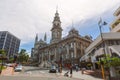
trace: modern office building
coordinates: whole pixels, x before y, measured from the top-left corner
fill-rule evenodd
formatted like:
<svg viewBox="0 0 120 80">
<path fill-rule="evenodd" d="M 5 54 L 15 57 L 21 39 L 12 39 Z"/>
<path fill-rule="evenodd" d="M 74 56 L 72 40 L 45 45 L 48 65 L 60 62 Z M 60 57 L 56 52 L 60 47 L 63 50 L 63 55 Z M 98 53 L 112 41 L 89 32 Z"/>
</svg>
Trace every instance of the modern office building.
<svg viewBox="0 0 120 80">
<path fill-rule="evenodd" d="M 108 55 L 112 57 L 120 57 L 120 33 L 118 32 L 114 32 L 116 33 L 104 33 L 102 34 L 103 38 L 100 37 L 102 36 L 98 36 L 96 40 L 93 41 L 85 51 L 85 55 L 80 59 L 82 61 L 80 62 L 92 63 L 93 67 L 91 68 L 95 69 L 99 69 L 100 67 L 100 65 L 98 63 L 100 60 L 101 59 L 106 57 L 103 55 Z M 120 69 L 120 68 L 115 67 L 117 68 L 110 67 L 110 73 L 111 77 L 115 77 L 117 75 L 115 74 L 120 75 L 118 72 Z"/>
<path fill-rule="evenodd" d="M 115 19 L 111 24 L 111 32 L 120 32 L 120 6 L 114 13 Z"/>
<path fill-rule="evenodd" d="M 9 32 L 7 31 L 0 31 L 0 49 L 4 49 L 6 52 L 6 54 L 8 58 L 12 57 L 17 54 L 19 50 L 20 40 L 21 39 L 19 39 L 15 36 Z"/>
<path fill-rule="evenodd" d="M 41 64 L 44 62 L 52 62 L 57 63 L 61 62 L 65 65 L 70 63 L 79 64 L 79 59 L 84 55 L 84 51 L 89 45 L 92 41 L 91 37 L 87 36 L 83 36 L 79 35 L 78 29 L 77 31 L 74 27 L 69 31 L 68 35 L 62 38 L 62 30 L 63 30 L 61 26 L 61 22 L 60 20 L 59 13 L 56 11 L 54 19 L 52 23 L 53 24 L 52 26 L 51 33 L 52 37 L 49 44 L 46 43 L 46 35 L 44 36 L 44 40 L 40 39 L 39 41 L 38 39 L 38 35 L 36 35 L 34 48 L 32 48 L 32 52 L 33 52 L 32 54 L 33 58 Z"/>
<path fill-rule="evenodd" d="M 114 13 L 114 14 L 116 17 L 114 21 L 112 22 L 110 28 L 111 26 L 111 31 L 108 33 L 104 33 L 100 34 L 103 36 L 98 36 L 90 45 L 89 47 L 88 45 L 88 47 L 85 51 L 86 54 L 81 58 L 81 62 L 82 60 L 89 61 L 91 59 L 92 62 L 97 62 L 95 61 L 99 59 L 97 59 L 98 57 L 99 56 L 100 56 L 104 54 L 108 54 L 112 56 L 120 56 L 120 49 L 119 51 L 120 45 L 120 6 Z"/>
</svg>

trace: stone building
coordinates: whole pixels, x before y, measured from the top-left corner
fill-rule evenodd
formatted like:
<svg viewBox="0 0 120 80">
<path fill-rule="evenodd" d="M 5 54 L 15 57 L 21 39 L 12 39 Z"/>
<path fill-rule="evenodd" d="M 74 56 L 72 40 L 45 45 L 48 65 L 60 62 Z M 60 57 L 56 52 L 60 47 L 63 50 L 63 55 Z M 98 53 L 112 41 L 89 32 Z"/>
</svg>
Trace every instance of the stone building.
<svg viewBox="0 0 120 80">
<path fill-rule="evenodd" d="M 61 23 L 58 11 L 56 11 L 54 19 L 52 23 L 53 24 L 52 26 L 51 33 L 52 37 L 49 44 L 46 43 L 46 36 L 45 34 L 44 41 L 42 40 L 38 41 L 38 37 L 36 35 L 35 45 L 33 49 L 34 49 L 33 54 L 34 54 L 34 58 L 38 60 L 37 61 L 41 64 L 44 62 L 48 62 L 49 64 L 49 62 L 58 63 L 62 62 L 64 65 L 67 64 L 71 63 L 75 64 L 79 64 L 79 59 L 84 55 L 84 51 L 89 45 L 92 41 L 91 37 L 87 36 L 84 37 L 78 34 L 80 33 L 74 28 L 73 28 L 69 31 L 68 35 L 62 38 L 62 30 L 63 30 L 61 26 Z"/>
</svg>

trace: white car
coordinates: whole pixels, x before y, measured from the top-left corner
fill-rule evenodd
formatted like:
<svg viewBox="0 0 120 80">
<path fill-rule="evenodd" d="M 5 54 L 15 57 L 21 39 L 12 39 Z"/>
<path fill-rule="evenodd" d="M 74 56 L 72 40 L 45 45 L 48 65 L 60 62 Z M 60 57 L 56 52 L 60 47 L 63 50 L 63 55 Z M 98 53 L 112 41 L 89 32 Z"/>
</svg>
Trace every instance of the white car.
<svg viewBox="0 0 120 80">
<path fill-rule="evenodd" d="M 49 71 L 49 73 L 56 73 L 56 66 L 52 65 Z"/>
<path fill-rule="evenodd" d="M 15 71 L 22 71 L 22 65 L 17 65 L 17 67 L 15 67 Z"/>
</svg>

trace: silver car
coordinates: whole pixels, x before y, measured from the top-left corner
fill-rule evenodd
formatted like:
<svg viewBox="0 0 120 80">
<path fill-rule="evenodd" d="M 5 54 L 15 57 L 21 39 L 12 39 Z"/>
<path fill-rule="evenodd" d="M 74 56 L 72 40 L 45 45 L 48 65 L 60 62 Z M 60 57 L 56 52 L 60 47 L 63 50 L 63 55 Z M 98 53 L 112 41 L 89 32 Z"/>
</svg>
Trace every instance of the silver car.
<svg viewBox="0 0 120 80">
<path fill-rule="evenodd" d="M 49 73 L 56 73 L 56 66 L 52 65 L 49 71 Z"/>
<path fill-rule="evenodd" d="M 22 65 L 17 65 L 17 67 L 15 67 L 15 71 L 22 71 Z"/>
</svg>

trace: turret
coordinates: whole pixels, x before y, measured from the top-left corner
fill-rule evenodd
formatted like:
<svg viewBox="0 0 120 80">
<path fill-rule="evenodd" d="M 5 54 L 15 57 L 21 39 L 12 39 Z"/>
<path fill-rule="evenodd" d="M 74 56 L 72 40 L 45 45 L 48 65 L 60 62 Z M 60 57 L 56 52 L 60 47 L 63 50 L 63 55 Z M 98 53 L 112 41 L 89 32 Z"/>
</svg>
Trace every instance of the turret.
<svg viewBox="0 0 120 80">
<path fill-rule="evenodd" d="M 62 34 L 61 22 L 60 19 L 58 11 L 56 9 L 55 17 L 54 17 L 52 29 L 51 28 L 52 36 L 51 43 L 57 42 L 57 41 L 61 40 Z"/>
</svg>

